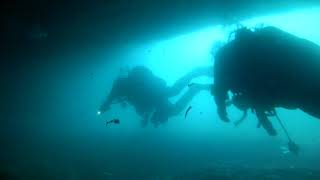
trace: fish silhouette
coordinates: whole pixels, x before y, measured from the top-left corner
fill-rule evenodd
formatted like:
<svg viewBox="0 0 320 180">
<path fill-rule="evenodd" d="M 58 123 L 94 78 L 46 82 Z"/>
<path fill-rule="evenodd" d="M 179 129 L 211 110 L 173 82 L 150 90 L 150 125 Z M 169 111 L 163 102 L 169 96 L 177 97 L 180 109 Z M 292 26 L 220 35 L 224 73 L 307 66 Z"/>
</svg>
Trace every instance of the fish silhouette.
<svg viewBox="0 0 320 180">
<path fill-rule="evenodd" d="M 106 122 L 106 126 L 109 124 L 120 124 L 120 120 L 118 119 L 114 119 Z"/>
</svg>

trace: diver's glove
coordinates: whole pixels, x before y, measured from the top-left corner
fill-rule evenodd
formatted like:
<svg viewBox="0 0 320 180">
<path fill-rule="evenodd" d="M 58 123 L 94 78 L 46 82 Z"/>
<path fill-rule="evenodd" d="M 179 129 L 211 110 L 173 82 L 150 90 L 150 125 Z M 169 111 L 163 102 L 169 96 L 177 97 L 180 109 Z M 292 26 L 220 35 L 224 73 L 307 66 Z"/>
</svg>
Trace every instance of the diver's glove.
<svg viewBox="0 0 320 180">
<path fill-rule="evenodd" d="M 230 122 L 230 119 L 229 119 L 225 110 L 226 109 L 220 108 L 218 108 L 218 114 L 221 120 L 223 120 L 225 122 Z"/>
<path fill-rule="evenodd" d="M 223 120 L 225 122 L 230 122 L 230 119 L 226 116 L 224 117 L 220 117 L 222 121 Z"/>
</svg>

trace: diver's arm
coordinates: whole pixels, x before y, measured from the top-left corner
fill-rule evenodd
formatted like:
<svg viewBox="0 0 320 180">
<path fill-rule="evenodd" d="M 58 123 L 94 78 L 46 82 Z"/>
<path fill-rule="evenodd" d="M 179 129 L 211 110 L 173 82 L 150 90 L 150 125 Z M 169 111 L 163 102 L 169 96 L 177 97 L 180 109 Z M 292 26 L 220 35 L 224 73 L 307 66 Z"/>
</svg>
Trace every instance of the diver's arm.
<svg viewBox="0 0 320 180">
<path fill-rule="evenodd" d="M 226 64 L 225 57 L 223 56 L 223 52 L 221 51 L 222 52 L 218 52 L 215 58 L 214 73 L 214 85 L 212 86 L 212 90 L 211 92 L 214 97 L 215 102 L 217 106 L 217 112 L 221 120 L 228 122 L 230 121 L 228 117 L 227 116 L 227 109 L 226 111 L 227 106 L 226 102 L 229 98 L 228 97 L 228 93 L 230 85 L 230 76 L 225 66 Z"/>
<path fill-rule="evenodd" d="M 114 87 L 113 87 L 111 91 L 104 102 L 102 104 L 99 109 L 99 113 L 98 111 L 99 115 L 100 113 L 104 113 L 110 109 L 110 106 L 112 103 L 118 96 Z"/>
<path fill-rule="evenodd" d="M 226 105 L 227 107 L 226 101 L 228 98 L 227 91 L 226 89 L 215 86 L 213 86 L 212 93 L 214 95 L 214 99 L 216 103 L 217 107 L 217 112 L 222 121 L 228 122 L 230 121 L 228 117 L 227 116 Z"/>
<path fill-rule="evenodd" d="M 222 100 L 216 97 L 214 98 L 217 100 L 215 100 L 217 104 L 217 112 L 221 120 L 225 121 L 226 122 L 230 122 L 230 120 L 227 115 L 226 106 L 225 102 Z"/>
<path fill-rule="evenodd" d="M 237 126 L 239 125 L 246 119 L 247 115 L 247 109 L 243 111 L 243 115 L 242 116 L 238 121 L 234 122 L 234 125 Z"/>
<path fill-rule="evenodd" d="M 99 113 L 104 113 L 110 109 L 110 106 L 114 98 L 112 98 L 114 97 L 109 95 L 107 98 L 102 104 L 99 109 Z"/>
</svg>

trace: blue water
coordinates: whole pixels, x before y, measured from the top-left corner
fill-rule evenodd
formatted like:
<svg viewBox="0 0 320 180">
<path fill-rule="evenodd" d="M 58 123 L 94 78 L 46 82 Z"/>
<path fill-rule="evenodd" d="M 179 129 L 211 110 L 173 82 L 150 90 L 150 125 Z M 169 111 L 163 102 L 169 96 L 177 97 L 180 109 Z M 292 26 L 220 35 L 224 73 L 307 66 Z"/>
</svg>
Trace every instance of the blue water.
<svg viewBox="0 0 320 180">
<path fill-rule="evenodd" d="M 195 67 L 213 65 L 214 60 L 211 53 L 213 45 L 218 42 L 227 42 L 229 33 L 235 27 L 218 25 L 210 27 L 195 27 L 194 32 L 183 32 L 175 37 L 136 44 L 128 44 L 124 47 L 111 50 L 102 51 L 94 56 L 86 56 L 79 52 L 62 56 L 50 62 L 56 62 L 30 68 L 29 76 L 23 77 L 27 81 L 20 85 L 27 96 L 17 98 L 15 107 L 16 113 L 9 115 L 14 121 L 9 123 L 11 144 L 4 150 L 2 158 L 5 163 L 5 169 L 25 179 L 201 179 L 210 178 L 210 172 L 221 168 L 220 175 L 224 174 L 230 178 L 230 173 L 242 168 L 244 172 L 267 172 L 272 180 L 280 177 L 278 169 L 289 170 L 288 174 L 301 172 L 310 175 L 311 171 L 319 172 L 320 155 L 318 151 L 320 146 L 320 121 L 299 111 L 279 109 L 278 113 L 295 142 L 301 146 L 301 152 L 299 156 L 284 153 L 281 147 L 286 146 L 287 140 L 277 121 L 273 119 L 273 124 L 279 133 L 278 137 L 269 137 L 263 129 L 256 128 L 257 120 L 251 113 L 247 120 L 239 127 L 222 122 L 216 114 L 213 98 L 208 92 L 201 92 L 190 103 L 193 107 L 185 120 L 183 111 L 180 115 L 169 119 L 168 123 L 156 128 L 149 126 L 145 128 L 140 127 L 139 117 L 130 106 L 125 109 L 115 104 L 110 111 L 100 116 L 95 113 L 111 88 L 113 80 L 118 76 L 121 68 L 128 66 L 143 65 L 149 68 L 158 76 L 166 80 L 168 86 Z M 241 23 L 253 27 L 258 24 L 273 25 L 296 35 L 320 44 L 319 22 L 320 10 L 316 8 L 300 10 L 245 20 Z M 233 120 L 240 118 L 241 112 L 230 106 L 229 113 Z M 121 120 L 121 125 L 106 127 L 105 121 L 117 118 Z M 193 82 L 213 82 L 211 78 L 198 78 Z M 67 61 L 71 59 L 77 59 L 77 61 Z"/>
</svg>

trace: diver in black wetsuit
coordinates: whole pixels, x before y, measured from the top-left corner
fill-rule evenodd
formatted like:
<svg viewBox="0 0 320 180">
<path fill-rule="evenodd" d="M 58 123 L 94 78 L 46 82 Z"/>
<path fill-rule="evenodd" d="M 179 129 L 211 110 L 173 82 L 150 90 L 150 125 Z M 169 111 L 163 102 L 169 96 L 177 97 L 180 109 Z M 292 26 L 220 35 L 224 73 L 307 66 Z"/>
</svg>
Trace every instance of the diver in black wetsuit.
<svg viewBox="0 0 320 180">
<path fill-rule="evenodd" d="M 171 117 L 179 114 L 196 94 L 202 90 L 206 90 L 210 91 L 210 85 L 200 84 L 194 84 L 188 88 L 188 91 L 174 104 L 169 101 L 169 98 L 178 95 L 190 82 L 194 78 L 201 76 L 212 76 L 212 68 L 208 67 L 195 68 L 193 71 L 187 74 L 174 83 L 173 87 L 168 87 L 163 79 L 156 77 L 148 68 L 141 66 L 137 66 L 128 72 L 128 76 L 123 78 L 119 78 L 115 80 L 111 91 L 107 98 L 101 106 L 99 112 L 102 113 L 106 112 L 110 107 L 113 102 L 127 102 L 133 106 L 138 114 L 142 117 L 142 126 L 146 126 L 149 120 L 156 126 L 165 122 Z"/>
<path fill-rule="evenodd" d="M 320 47 L 312 42 L 299 38 L 274 27 L 264 27 L 253 31 L 246 28 L 241 28 L 235 32 L 235 39 L 220 48 L 215 57 L 214 74 L 214 84 L 212 91 L 217 106 L 217 110 L 220 118 L 226 122 L 230 121 L 227 115 L 226 107 L 226 103 L 229 99 L 228 94 L 229 90 L 234 95 L 240 95 L 249 108 L 256 114 L 261 124 L 272 137 L 277 134 L 268 118 L 269 113 L 277 107 L 281 107 L 291 109 L 299 109 L 315 117 L 320 118 Z"/>
</svg>

